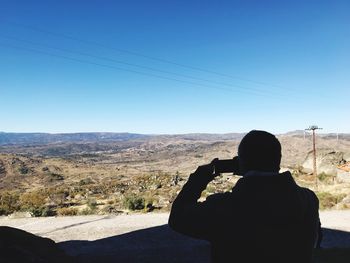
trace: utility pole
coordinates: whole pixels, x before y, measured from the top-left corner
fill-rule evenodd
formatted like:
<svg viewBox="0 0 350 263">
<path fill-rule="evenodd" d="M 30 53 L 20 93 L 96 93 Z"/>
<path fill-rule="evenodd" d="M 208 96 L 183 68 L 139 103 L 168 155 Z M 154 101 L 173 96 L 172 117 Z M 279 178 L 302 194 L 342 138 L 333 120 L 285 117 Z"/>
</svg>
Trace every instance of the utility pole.
<svg viewBox="0 0 350 263">
<path fill-rule="evenodd" d="M 318 180 L 316 166 L 316 143 L 315 134 L 315 130 L 322 129 L 321 127 L 320 129 L 317 125 L 313 125 L 308 128 L 304 130 L 312 130 L 312 132 L 313 138 L 312 136 L 313 144 L 313 174 L 315 179 L 315 183 L 316 191 L 318 188 Z"/>
</svg>

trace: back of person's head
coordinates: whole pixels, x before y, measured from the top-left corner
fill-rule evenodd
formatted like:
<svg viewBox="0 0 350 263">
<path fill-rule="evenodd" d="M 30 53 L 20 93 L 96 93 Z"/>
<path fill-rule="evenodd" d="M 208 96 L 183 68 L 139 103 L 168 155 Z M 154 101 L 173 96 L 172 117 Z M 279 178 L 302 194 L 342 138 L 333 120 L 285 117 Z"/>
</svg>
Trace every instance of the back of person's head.
<svg viewBox="0 0 350 263">
<path fill-rule="evenodd" d="M 239 162 L 240 168 L 240 172 L 243 174 L 248 171 L 253 170 L 267 172 L 278 172 L 280 168 L 281 154 L 281 146 L 279 141 L 274 135 L 264 131 L 253 130 L 246 134 L 240 143 L 238 150 Z"/>
</svg>

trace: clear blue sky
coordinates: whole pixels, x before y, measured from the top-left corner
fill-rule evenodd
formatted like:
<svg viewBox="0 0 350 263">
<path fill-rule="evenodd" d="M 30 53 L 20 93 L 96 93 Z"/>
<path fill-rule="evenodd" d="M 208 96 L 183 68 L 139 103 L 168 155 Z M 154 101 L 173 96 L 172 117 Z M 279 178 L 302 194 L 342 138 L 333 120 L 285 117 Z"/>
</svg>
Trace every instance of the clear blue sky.
<svg viewBox="0 0 350 263">
<path fill-rule="evenodd" d="M 154 1 L 96 1 L 88 0 L 32 1 L 1 0 L 0 8 L 0 131 L 15 132 L 79 132 L 98 131 L 152 133 L 177 133 L 204 132 L 219 133 L 248 131 L 252 129 L 263 129 L 276 133 L 305 128 L 314 123 L 324 128 L 323 132 L 350 132 L 350 104 L 350 1 L 342 1 L 168 1 L 164 0 Z"/>
</svg>

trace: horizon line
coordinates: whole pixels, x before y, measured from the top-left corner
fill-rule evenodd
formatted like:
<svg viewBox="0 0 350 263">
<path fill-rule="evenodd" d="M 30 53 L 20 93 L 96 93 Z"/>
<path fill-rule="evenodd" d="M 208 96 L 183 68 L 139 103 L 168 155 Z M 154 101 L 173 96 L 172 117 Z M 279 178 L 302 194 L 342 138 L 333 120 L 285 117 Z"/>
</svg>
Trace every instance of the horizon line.
<svg viewBox="0 0 350 263">
<path fill-rule="evenodd" d="M 39 134 L 54 135 L 77 134 L 129 134 L 146 135 L 150 136 L 173 135 L 192 135 L 196 134 L 215 135 L 239 134 L 245 134 L 252 130 L 241 132 L 243 131 L 221 132 L 194 132 L 172 133 L 148 133 L 136 132 L 132 132 L 118 131 L 120 132 L 112 131 L 85 131 L 63 132 L 57 132 L 35 131 L 27 131 L 23 132 L 13 131 L 4 131 L 0 130 L 0 135 L 1 133 L 12 134 Z M 282 135 L 290 133 L 309 133 L 309 131 L 301 130 L 290 130 L 292 131 L 279 132 L 275 133 L 273 132 L 269 132 L 271 133 L 275 135 Z M 350 134 L 350 132 L 317 132 L 317 134 Z M 270 131 L 265 130 L 263 130 L 268 132 Z M 261 129 L 257 129 L 255 130 L 259 130 Z"/>
</svg>

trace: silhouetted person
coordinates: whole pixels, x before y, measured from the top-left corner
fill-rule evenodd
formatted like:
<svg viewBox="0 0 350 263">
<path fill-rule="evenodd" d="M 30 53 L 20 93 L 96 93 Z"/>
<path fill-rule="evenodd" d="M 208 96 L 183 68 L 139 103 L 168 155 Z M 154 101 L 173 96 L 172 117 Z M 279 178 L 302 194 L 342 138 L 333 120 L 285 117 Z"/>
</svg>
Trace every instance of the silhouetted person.
<svg viewBox="0 0 350 263">
<path fill-rule="evenodd" d="M 318 200 L 315 194 L 310 190 L 297 185 L 289 172 L 279 173 L 281 157 L 281 145 L 275 136 L 267 132 L 253 130 L 244 137 L 239 145 L 238 152 L 239 174 L 243 175 L 230 192 L 213 194 L 203 202 L 197 202 L 209 182 L 215 178 L 215 166 L 216 160 L 209 164 L 198 167 L 181 190 L 173 204 L 169 220 L 170 227 L 176 231 L 192 237 L 210 241 L 212 250 L 212 262 L 281 262 L 312 262 L 312 249 L 316 243 L 319 229 Z"/>
</svg>

